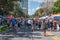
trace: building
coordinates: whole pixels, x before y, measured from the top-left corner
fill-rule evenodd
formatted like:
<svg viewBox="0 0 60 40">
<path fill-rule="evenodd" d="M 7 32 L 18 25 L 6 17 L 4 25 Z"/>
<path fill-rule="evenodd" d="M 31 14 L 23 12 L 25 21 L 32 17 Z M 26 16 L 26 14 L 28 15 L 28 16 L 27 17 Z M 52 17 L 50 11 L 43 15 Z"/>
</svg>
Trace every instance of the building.
<svg viewBox="0 0 60 40">
<path fill-rule="evenodd" d="M 44 11 L 42 14 L 45 15 L 49 15 L 47 14 L 52 13 L 54 12 L 50 9 L 54 6 L 54 3 L 58 0 L 44 0 L 43 4 L 41 6 L 42 9 L 43 7 Z"/>
<path fill-rule="evenodd" d="M 28 14 L 28 0 L 21 0 L 20 3 L 20 7 L 24 10 L 22 11 L 26 14 Z"/>
<path fill-rule="evenodd" d="M 58 0 L 47 0 L 44 2 L 43 3 L 41 7 L 44 8 L 51 8 L 55 5 L 53 4 Z"/>
</svg>

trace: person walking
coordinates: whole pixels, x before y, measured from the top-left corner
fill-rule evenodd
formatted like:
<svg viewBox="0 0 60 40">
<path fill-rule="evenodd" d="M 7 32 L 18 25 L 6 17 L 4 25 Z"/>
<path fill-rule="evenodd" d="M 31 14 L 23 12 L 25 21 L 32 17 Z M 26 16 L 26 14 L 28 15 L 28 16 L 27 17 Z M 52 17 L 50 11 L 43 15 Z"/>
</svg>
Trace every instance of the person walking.
<svg viewBox="0 0 60 40">
<path fill-rule="evenodd" d="M 56 30 L 57 28 L 57 21 L 54 21 L 53 24 L 53 29 Z"/>
<path fill-rule="evenodd" d="M 38 22 L 38 26 L 40 30 L 41 29 L 41 25 L 42 23 L 40 19 Z"/>
<path fill-rule="evenodd" d="M 17 21 L 14 16 L 12 20 L 11 19 L 12 30 L 15 35 L 17 32 L 16 28 L 17 26 Z"/>
<path fill-rule="evenodd" d="M 43 28 L 44 36 L 46 36 L 46 31 L 48 27 L 48 22 L 45 20 L 43 20 Z"/>
<path fill-rule="evenodd" d="M 58 22 L 59 28 L 59 32 L 60 30 L 60 18 Z"/>
<path fill-rule="evenodd" d="M 50 26 L 52 32 L 53 26 L 53 21 L 50 21 Z"/>
</svg>

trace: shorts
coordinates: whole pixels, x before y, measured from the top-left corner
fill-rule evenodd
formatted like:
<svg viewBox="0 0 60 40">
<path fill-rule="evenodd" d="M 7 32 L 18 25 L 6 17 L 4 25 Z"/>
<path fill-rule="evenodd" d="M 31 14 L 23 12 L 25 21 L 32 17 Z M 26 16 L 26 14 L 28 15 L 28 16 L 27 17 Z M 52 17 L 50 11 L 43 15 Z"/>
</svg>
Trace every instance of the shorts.
<svg viewBox="0 0 60 40">
<path fill-rule="evenodd" d="M 31 26 L 31 24 L 28 24 L 28 26 Z"/>
<path fill-rule="evenodd" d="M 18 27 L 20 27 L 20 25 L 22 24 L 18 23 Z"/>
<path fill-rule="evenodd" d="M 16 24 L 12 24 L 13 28 L 15 25 Z"/>
<path fill-rule="evenodd" d="M 39 28 L 41 28 L 41 25 L 39 25 Z"/>
<path fill-rule="evenodd" d="M 45 25 L 43 29 L 48 29 L 47 25 L 46 27 Z"/>
</svg>

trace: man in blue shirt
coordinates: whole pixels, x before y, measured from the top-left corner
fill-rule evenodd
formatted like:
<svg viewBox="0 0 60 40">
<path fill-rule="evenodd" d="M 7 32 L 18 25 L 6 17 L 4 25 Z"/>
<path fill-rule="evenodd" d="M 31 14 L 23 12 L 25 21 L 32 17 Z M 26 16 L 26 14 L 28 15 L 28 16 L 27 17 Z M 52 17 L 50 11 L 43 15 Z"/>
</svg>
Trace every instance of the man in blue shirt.
<svg viewBox="0 0 60 40">
<path fill-rule="evenodd" d="M 17 32 L 16 28 L 17 26 L 16 27 L 17 23 L 17 20 L 14 18 L 12 18 L 11 23 L 13 32 L 16 34 Z"/>
</svg>

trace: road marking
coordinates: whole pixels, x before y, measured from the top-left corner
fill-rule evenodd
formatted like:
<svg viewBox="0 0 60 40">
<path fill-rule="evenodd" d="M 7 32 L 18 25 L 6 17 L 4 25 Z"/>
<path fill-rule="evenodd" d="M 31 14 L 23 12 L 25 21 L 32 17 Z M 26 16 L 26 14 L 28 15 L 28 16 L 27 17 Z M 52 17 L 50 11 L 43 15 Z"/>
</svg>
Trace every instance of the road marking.
<svg viewBox="0 0 60 40">
<path fill-rule="evenodd" d="M 60 40 L 60 38 L 48 31 L 47 30 L 47 35 L 49 35 L 55 40 Z"/>
<path fill-rule="evenodd" d="M 30 33 L 28 32 L 17 32 L 20 33 Z M 29 32 L 32 33 L 41 33 L 39 32 Z"/>
<path fill-rule="evenodd" d="M 0 37 L 8 37 L 13 36 L 15 35 L 0 35 Z"/>
</svg>

